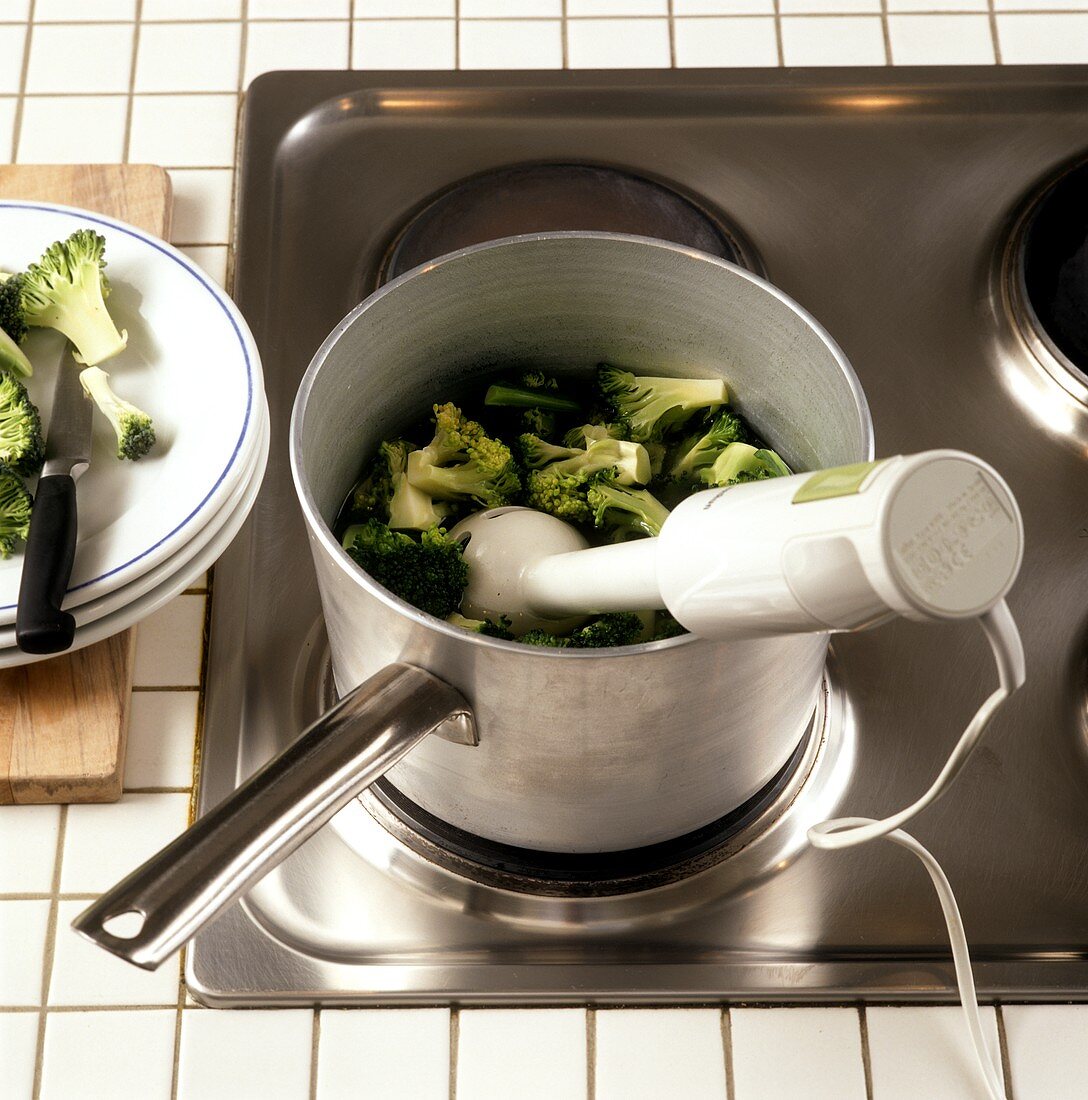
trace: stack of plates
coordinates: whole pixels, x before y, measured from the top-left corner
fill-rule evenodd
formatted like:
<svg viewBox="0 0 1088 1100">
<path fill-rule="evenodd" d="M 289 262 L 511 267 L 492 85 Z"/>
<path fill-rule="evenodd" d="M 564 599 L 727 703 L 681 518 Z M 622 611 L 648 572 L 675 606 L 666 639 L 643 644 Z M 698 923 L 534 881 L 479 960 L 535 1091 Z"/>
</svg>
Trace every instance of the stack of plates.
<svg viewBox="0 0 1088 1100">
<path fill-rule="evenodd" d="M 135 624 L 191 584 L 224 552 L 249 513 L 264 474 L 269 444 L 268 414 L 258 354 L 245 322 L 225 292 L 179 251 L 142 231 L 102 216 L 62 206 L 0 201 L 0 270 L 21 270 L 55 240 L 62 240 L 79 227 L 89 227 L 106 237 L 107 270 L 113 290 L 107 305 L 119 328 L 128 329 L 128 348 L 102 365 L 119 395 L 151 414 L 159 439 L 150 453 L 136 462 L 118 460 L 113 429 L 96 410 L 92 465 L 77 483 L 79 531 L 75 561 L 65 606 L 77 619 L 74 648 L 89 645 Z M 26 386 L 41 412 L 47 438 L 56 371 L 79 369 L 58 332 L 34 328 L 23 347 L 35 368 Z M 39 659 L 15 648 L 14 625 L 24 550 L 20 547 L 12 558 L 0 562 L 0 668 Z"/>
</svg>

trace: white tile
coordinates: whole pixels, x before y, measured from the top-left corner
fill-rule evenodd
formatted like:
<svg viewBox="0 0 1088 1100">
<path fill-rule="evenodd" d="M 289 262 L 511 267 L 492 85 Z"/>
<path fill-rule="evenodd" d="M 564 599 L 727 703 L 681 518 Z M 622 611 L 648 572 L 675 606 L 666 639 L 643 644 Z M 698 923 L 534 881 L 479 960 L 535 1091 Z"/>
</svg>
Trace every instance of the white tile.
<svg viewBox="0 0 1088 1100">
<path fill-rule="evenodd" d="M 1016 1100 L 1083 1100 L 1088 1080 L 1088 1005 L 1002 1006 L 1011 1073 L 1012 1092 Z"/>
<path fill-rule="evenodd" d="M 13 159 L 13 145 L 14 123 L 17 99 L 9 97 L 0 97 L 0 162 L 7 163 Z"/>
<path fill-rule="evenodd" d="M 1007 64 L 1080 63 L 1088 61 L 1088 13 L 1064 14 L 999 14 L 996 18 L 1002 61 Z"/>
<path fill-rule="evenodd" d="M 725 1062 L 721 1031 L 721 1012 L 711 1009 L 623 1009 L 598 1011 L 596 1018 L 596 1100 L 647 1100 L 658 1097 L 682 1097 L 686 1100 L 724 1100 L 726 1095 Z M 761 1094 L 769 1099 L 772 1094 Z"/>
<path fill-rule="evenodd" d="M 572 16 L 627 16 L 664 15 L 668 14 L 668 0 L 567 0 L 567 15 Z"/>
<path fill-rule="evenodd" d="M 0 1006 L 37 1005 L 41 1003 L 44 955 L 50 905 L 49 900 L 2 900 L 0 904 L 0 969 Z"/>
<path fill-rule="evenodd" d="M 47 1016 L 43 1062 L 41 1100 L 166 1100 L 170 1097 L 177 1010 L 160 1010 L 52 1013 Z"/>
<path fill-rule="evenodd" d="M 109 163 L 123 160 L 125 131 L 128 103 L 126 95 L 83 97 L 39 97 L 25 99 L 17 158 L 19 163 Z"/>
<path fill-rule="evenodd" d="M 775 1008 L 771 1009 L 733 1009 L 730 1013 L 735 1100 L 760 1100 L 765 1097 L 805 1096 L 805 1100 L 865 1100 L 866 1094 L 862 1059 L 859 1016 L 855 1008 Z"/>
<path fill-rule="evenodd" d="M 986 12 L 988 8 L 987 0 L 888 0 L 888 8 L 889 12 L 933 11 Z"/>
<path fill-rule="evenodd" d="M 130 81 L 134 27 L 130 24 L 109 24 L 105 25 L 47 25 L 35 27 L 32 39 L 26 85 L 26 91 L 34 93 L 79 93 L 127 92 Z M 0 28 L 0 49 L 6 60 L 15 50 L 6 43 L 12 28 Z M 0 88 L 5 91 L 11 80 L 10 75 L 4 75 Z"/>
<path fill-rule="evenodd" d="M 189 796 L 183 793 L 125 794 L 117 803 L 74 805 L 70 807 L 66 826 L 61 879 L 61 893 L 95 893 L 104 891 L 113 885 L 184 830 L 188 820 Z"/>
<path fill-rule="evenodd" d="M 1039 10 L 1049 11 L 1060 10 L 1083 11 L 1088 8 L 1088 0 L 995 0 L 994 6 L 997 11 L 1008 10 L 1030 11 Z"/>
<path fill-rule="evenodd" d="M 900 65 L 954 64 L 992 64 L 995 59 L 989 16 L 964 14 L 929 15 L 889 15 L 888 20 L 891 62 Z"/>
<path fill-rule="evenodd" d="M 563 63 L 561 22 L 546 20 L 523 21 L 513 20 L 482 20 L 462 23 L 460 30 L 460 67 L 464 69 L 510 69 L 561 68 Z"/>
<path fill-rule="evenodd" d="M 348 63 L 349 37 L 349 25 L 347 21 L 331 22 L 297 21 L 293 22 L 260 22 L 251 24 L 248 29 L 243 83 L 247 85 L 257 76 L 264 72 L 285 69 L 345 69 Z"/>
<path fill-rule="evenodd" d="M 560 17 L 563 13 L 562 0 L 461 0 L 459 11 L 461 17 L 509 18 L 530 17 Z"/>
<path fill-rule="evenodd" d="M 47 997 L 49 1005 L 80 1006 L 119 1005 L 145 1005 L 168 1006 L 177 1004 L 180 976 L 180 959 L 176 957 L 165 962 L 158 970 L 148 971 L 126 962 L 86 940 L 70 927 L 71 922 L 91 903 L 85 900 L 68 900 L 59 902 L 54 958 Z"/>
<path fill-rule="evenodd" d="M 39 1019 L 38 1012 L 0 1013 L 0 1064 L 3 1068 L 4 1088 L 13 1100 L 21 1100 L 32 1096 Z"/>
<path fill-rule="evenodd" d="M 767 16 L 720 19 L 677 20 L 675 31 L 676 62 L 679 67 L 712 67 L 773 66 L 778 65 L 778 49 L 774 18 Z"/>
<path fill-rule="evenodd" d="M 407 69 L 451 69 L 456 68 L 455 25 L 453 20 L 422 20 L 357 21 L 354 26 L 351 62 L 352 68 L 376 70 Z"/>
<path fill-rule="evenodd" d="M 617 68 L 668 67 L 671 63 L 668 19 L 594 19 L 569 21 L 568 26 L 568 58 L 571 68 Z"/>
<path fill-rule="evenodd" d="M 355 0 L 354 15 L 359 18 L 430 17 L 454 16 L 456 9 L 454 0 Z"/>
<path fill-rule="evenodd" d="M 0 0 L 0 19 L 7 21 L 18 21 L 25 20 L 29 13 L 30 0 Z"/>
<path fill-rule="evenodd" d="M 174 241 L 186 244 L 224 244 L 229 242 L 233 170 L 178 170 L 171 172 L 174 202 L 172 237 Z"/>
<path fill-rule="evenodd" d="M 917 1100 L 920 1096 L 930 1100 L 988 1100 L 989 1094 L 981 1079 L 961 1008 L 957 1005 L 935 1007 L 875 1007 L 866 1009 L 873 1095 L 881 1100 Z M 984 1032 L 991 1054 L 1000 1066 L 1000 1052 L 995 1010 L 984 1006 L 981 1010 Z M 926 1057 L 917 1057 L 922 1050 Z"/>
<path fill-rule="evenodd" d="M 810 17 L 794 16 L 782 19 L 782 31 L 784 63 L 790 66 L 819 65 L 880 65 L 886 62 L 885 50 L 881 20 L 875 16 Z"/>
<path fill-rule="evenodd" d="M 177 91 L 234 91 L 238 87 L 241 40 L 240 23 L 194 23 L 148 24 L 141 28 L 135 78 L 135 91 L 140 92 Z"/>
<path fill-rule="evenodd" d="M 201 267 L 204 272 L 217 282 L 220 286 L 225 287 L 227 280 L 228 258 L 228 247 L 224 245 L 215 245 L 211 246 L 187 246 L 182 251 Z M 204 575 L 195 579 L 190 587 L 194 589 L 207 589 L 207 574 Z"/>
<path fill-rule="evenodd" d="M 20 91 L 20 78 L 22 69 L 26 38 L 26 28 L 18 25 L 0 26 L 0 92 L 13 93 Z"/>
<path fill-rule="evenodd" d="M 143 0 L 141 15 L 142 21 L 168 20 L 195 21 L 206 19 L 237 19 L 241 17 L 242 5 L 240 0 Z M 252 14 L 254 3 L 250 0 L 249 9 Z"/>
<path fill-rule="evenodd" d="M 34 10 L 34 21 L 41 22 L 101 21 L 112 20 L 129 21 L 135 19 L 136 7 L 136 0 L 37 0 Z"/>
<path fill-rule="evenodd" d="M 309 1093 L 313 1016 L 310 1010 L 249 1011 L 240 1010 L 213 1011 L 187 1010 L 183 1012 L 177 1100 L 257 1100 L 264 1097 L 280 1100 L 307 1100 Z"/>
<path fill-rule="evenodd" d="M 199 687 L 205 605 L 206 596 L 198 595 L 181 595 L 140 623 L 137 633 L 133 680 L 134 685 L 142 687 L 157 686 Z M 178 239 L 187 240 L 177 232 Z"/>
<path fill-rule="evenodd" d="M 673 9 L 676 16 L 693 15 L 773 14 L 774 10 L 774 0 L 674 0 Z"/>
<path fill-rule="evenodd" d="M 880 13 L 882 9 L 881 0 L 780 0 L 780 10 L 782 14 L 838 13 L 844 14 L 859 13 Z"/>
<path fill-rule="evenodd" d="M 357 1100 L 370 1096 L 384 1100 L 446 1100 L 449 1094 L 449 1054 L 450 1012 L 443 1009 L 370 1010 L 365 1009 L 325 1010 L 321 1015 L 316 1100 Z"/>
<path fill-rule="evenodd" d="M 465 1010 L 460 1013 L 456 1089 L 458 1100 L 506 1100 L 512 1096 L 522 1100 L 579 1100 L 587 1095 L 586 1064 L 586 1014 L 584 1009 L 516 1009 L 512 1010 Z"/>
<path fill-rule="evenodd" d="M 350 0 L 249 0 L 247 11 L 249 20 L 257 19 L 346 18 L 350 15 Z"/>
<path fill-rule="evenodd" d="M 48 893 L 51 888 L 59 827 L 60 807 L 56 805 L 0 805 L 0 893 Z"/>
<path fill-rule="evenodd" d="M 190 787 L 193 781 L 194 749 L 199 693 L 193 692 L 137 692 L 132 695 L 124 775 L 124 787 Z"/>
<path fill-rule="evenodd" d="M 152 163 L 172 167 L 229 167 L 233 165 L 238 101 L 234 94 L 221 95 L 176 95 L 134 96 L 128 159 L 130 163 Z"/>
</svg>

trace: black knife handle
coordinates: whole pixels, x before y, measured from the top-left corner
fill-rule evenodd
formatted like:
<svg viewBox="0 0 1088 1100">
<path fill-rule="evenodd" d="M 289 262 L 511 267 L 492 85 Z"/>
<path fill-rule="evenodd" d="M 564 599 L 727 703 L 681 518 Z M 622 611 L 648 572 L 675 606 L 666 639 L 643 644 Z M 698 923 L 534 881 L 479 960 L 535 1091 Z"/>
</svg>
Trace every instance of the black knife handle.
<svg viewBox="0 0 1088 1100">
<path fill-rule="evenodd" d="M 69 649 L 74 638 L 75 620 L 71 614 L 61 609 L 73 566 L 77 531 L 76 492 L 74 479 L 68 473 L 43 476 L 38 482 L 23 565 L 16 619 L 16 643 L 23 652 L 38 654 L 56 653 Z"/>
</svg>

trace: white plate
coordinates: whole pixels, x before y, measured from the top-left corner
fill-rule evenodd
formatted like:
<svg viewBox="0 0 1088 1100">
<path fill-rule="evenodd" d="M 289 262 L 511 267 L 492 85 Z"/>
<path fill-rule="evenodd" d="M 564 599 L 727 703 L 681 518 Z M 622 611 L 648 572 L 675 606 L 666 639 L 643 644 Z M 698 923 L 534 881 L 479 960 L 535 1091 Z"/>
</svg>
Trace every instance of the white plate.
<svg viewBox="0 0 1088 1100">
<path fill-rule="evenodd" d="M 256 441 L 253 433 L 263 389 L 258 353 L 245 323 L 228 296 L 182 253 L 140 230 L 94 213 L 40 203 L 0 201 L 0 269 L 19 270 L 39 257 L 47 246 L 83 226 L 106 237 L 107 270 L 113 290 L 108 305 L 117 325 L 130 333 L 127 350 L 103 364 L 120 394 L 153 416 L 159 441 L 147 456 L 135 463 L 116 459 L 114 432 L 96 412 L 92 464 L 78 484 L 79 539 L 66 607 L 75 607 L 125 585 L 175 554 L 216 512 L 244 476 Z M 33 330 L 24 347 L 36 369 L 27 386 L 41 411 L 47 434 L 56 369 L 65 347 L 62 336 L 50 330 Z M 0 615 L 16 605 L 22 562 L 21 550 L 0 565 Z M 78 368 L 69 355 L 64 369 Z"/>
<path fill-rule="evenodd" d="M 245 492 L 234 511 L 206 546 L 176 572 L 168 572 L 158 585 L 116 611 L 83 625 L 80 621 L 84 610 L 76 609 L 77 628 L 70 652 L 93 644 L 124 630 L 150 615 L 183 591 L 210 568 L 229 546 L 246 520 L 259 492 L 268 452 L 268 437 L 266 433 L 259 458 Z M 47 656 L 22 653 L 15 645 L 13 628 L 5 628 L 0 633 L 0 668 L 14 667 L 47 659 Z"/>
<path fill-rule="evenodd" d="M 158 585 L 165 579 L 181 569 L 193 557 L 202 550 L 228 520 L 241 501 L 250 491 L 252 478 L 262 479 L 268 448 L 267 436 L 269 431 L 267 404 L 262 394 L 255 433 L 256 446 L 240 480 L 215 514 L 172 556 L 121 587 L 106 591 L 99 597 L 73 607 L 79 624 L 86 624 L 116 611 Z M 0 613 L 0 630 L 15 623 L 15 609 Z M 72 606 L 66 599 L 65 608 Z M 0 639 L 7 637 L 0 631 Z"/>
</svg>

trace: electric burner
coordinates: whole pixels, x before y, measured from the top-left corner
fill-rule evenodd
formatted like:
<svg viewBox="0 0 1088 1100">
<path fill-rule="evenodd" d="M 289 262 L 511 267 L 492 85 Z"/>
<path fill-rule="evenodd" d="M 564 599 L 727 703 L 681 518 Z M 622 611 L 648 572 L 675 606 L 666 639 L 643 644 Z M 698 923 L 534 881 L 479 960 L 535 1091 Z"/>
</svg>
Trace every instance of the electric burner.
<svg viewBox="0 0 1088 1100">
<path fill-rule="evenodd" d="M 1088 988 L 1088 757 L 1085 753 L 1083 663 L 1088 583 L 1083 511 L 1088 494 L 1088 380 L 1073 307 L 1085 233 L 1076 195 L 1088 150 L 1088 68 L 1052 68 L 449 73 L 281 73 L 260 77 L 248 91 L 242 139 L 235 294 L 262 350 L 273 430 L 269 469 L 250 523 L 215 568 L 199 805 L 206 810 L 285 745 L 320 709 L 329 685 L 317 589 L 287 460 L 287 428 L 297 383 L 324 336 L 373 286 L 442 249 L 522 228 L 609 228 L 682 238 L 759 270 L 818 318 L 852 360 L 873 414 L 879 455 L 957 446 L 994 464 L 1020 500 L 1028 538 L 1024 566 L 1010 600 L 1028 652 L 1028 678 L 949 793 L 912 824 L 912 833 L 940 859 L 957 894 L 983 995 L 1041 1000 L 1074 996 Z M 986 645 L 973 626 L 930 627 L 905 621 L 836 639 L 820 736 L 810 733 L 781 788 L 679 849 L 578 866 L 486 846 L 420 814 L 385 784 L 352 804 L 192 942 L 186 972 L 195 995 L 215 1005 L 421 1003 L 905 1000 L 954 999 L 945 928 L 928 880 L 906 853 L 879 843 L 846 854 L 808 849 L 803 828 L 835 813 L 878 817 L 924 791 L 994 678 Z"/>
</svg>

